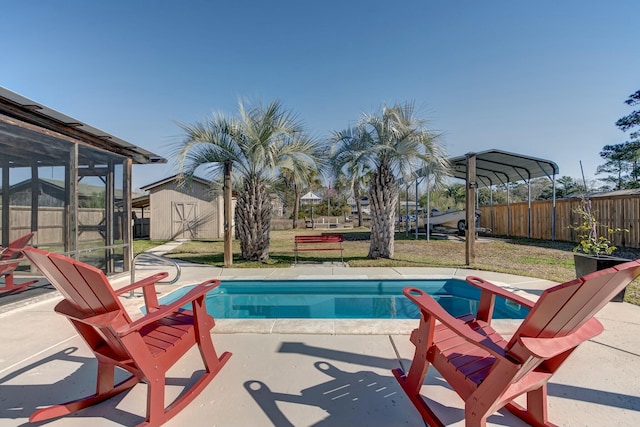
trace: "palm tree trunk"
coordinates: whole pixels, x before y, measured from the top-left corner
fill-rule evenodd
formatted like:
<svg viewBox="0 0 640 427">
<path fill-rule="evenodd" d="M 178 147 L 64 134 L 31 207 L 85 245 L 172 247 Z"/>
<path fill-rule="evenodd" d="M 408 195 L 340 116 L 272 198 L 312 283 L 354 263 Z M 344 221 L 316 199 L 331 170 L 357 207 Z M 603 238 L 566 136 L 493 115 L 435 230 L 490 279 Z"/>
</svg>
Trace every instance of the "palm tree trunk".
<svg viewBox="0 0 640 427">
<path fill-rule="evenodd" d="M 293 188 L 294 186 L 294 195 L 295 199 L 293 209 L 293 217 L 292 228 L 295 230 L 297 227 L 298 215 L 299 217 L 300 201 L 301 195 L 300 193 L 298 184 L 294 183 Z"/>
<path fill-rule="evenodd" d="M 362 200 L 361 202 L 361 188 L 359 182 L 354 183 L 354 194 L 357 212 L 358 212 L 358 227 L 362 227 L 363 225 Z"/>
<path fill-rule="evenodd" d="M 392 258 L 394 253 L 395 218 L 399 192 L 399 188 L 393 175 L 388 168 L 381 166 L 373 178 L 370 189 L 371 227 L 371 237 L 368 258 L 372 259 L 383 258 Z"/>
<path fill-rule="evenodd" d="M 236 225 L 238 238 L 240 242 L 241 254 L 244 260 L 259 261 L 268 259 L 269 254 L 269 250 L 271 215 L 271 207 L 266 189 L 264 184 L 255 179 L 247 178 L 244 183 L 242 193 L 238 196 L 235 212 Z"/>
</svg>

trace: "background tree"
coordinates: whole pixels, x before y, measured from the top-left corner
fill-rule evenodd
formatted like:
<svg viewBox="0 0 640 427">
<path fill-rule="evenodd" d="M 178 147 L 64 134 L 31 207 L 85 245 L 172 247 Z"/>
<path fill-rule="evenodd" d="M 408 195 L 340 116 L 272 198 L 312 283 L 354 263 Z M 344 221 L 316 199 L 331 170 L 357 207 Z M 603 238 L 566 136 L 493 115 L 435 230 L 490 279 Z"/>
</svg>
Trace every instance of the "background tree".
<svg viewBox="0 0 640 427">
<path fill-rule="evenodd" d="M 463 209 L 465 204 L 466 196 L 466 188 L 464 184 L 458 183 L 453 183 L 445 188 L 445 192 L 446 196 L 450 199 L 452 203 L 446 207 L 448 209 Z"/>
<path fill-rule="evenodd" d="M 235 215 L 236 234 L 240 242 L 241 254 L 244 259 L 258 261 L 268 259 L 271 218 L 271 206 L 269 198 L 269 189 L 282 171 L 289 171 L 297 182 L 308 180 L 310 171 L 317 169 L 319 161 L 316 157 L 320 143 L 305 135 L 300 123 L 292 113 L 284 108 L 281 102 L 277 100 L 265 105 L 246 106 L 240 101 L 237 117 L 226 117 L 222 114 L 215 115 L 209 120 L 192 124 L 179 124 L 185 134 L 184 140 L 176 145 L 174 153 L 178 168 L 186 180 L 192 178 L 198 168 L 203 167 L 214 180 L 222 176 L 224 161 L 231 161 L 234 179 L 240 182 L 241 189 L 236 200 Z"/>
<path fill-rule="evenodd" d="M 300 209 L 302 193 L 303 188 L 310 186 L 316 174 L 315 168 L 325 164 L 326 162 L 318 160 L 323 156 L 317 151 L 311 154 L 315 162 L 299 165 L 305 170 L 297 170 L 289 168 L 281 168 L 280 173 L 279 186 L 281 191 L 284 195 L 285 200 L 289 203 L 292 208 L 292 228 L 296 230 L 298 221 L 300 214 Z M 301 140 L 297 142 L 310 143 L 314 146 L 316 151 L 320 146 L 318 143 L 304 140 L 309 138 L 305 135 L 296 135 L 292 138 Z"/>
<path fill-rule="evenodd" d="M 477 194 L 479 206 L 488 206 L 492 204 L 494 205 L 505 204 L 507 200 L 506 193 L 503 188 L 501 188 L 494 186 L 491 190 L 487 187 L 480 187 Z"/>
<path fill-rule="evenodd" d="M 106 194 L 104 190 L 99 192 L 93 192 L 88 198 L 80 199 L 79 202 L 79 207 L 84 208 L 105 208 Z"/>
<path fill-rule="evenodd" d="M 581 180 L 577 180 L 571 177 L 567 176 L 562 176 L 556 180 L 557 184 L 557 188 L 556 197 L 563 197 L 576 196 L 581 194 L 585 192 L 584 186 Z"/>
<path fill-rule="evenodd" d="M 610 185 L 615 189 L 640 188 L 640 181 L 639 183 L 640 172 L 639 162 L 640 156 L 640 130 L 633 130 L 640 128 L 640 110 L 634 110 L 629 114 L 617 120 L 615 124 L 622 132 L 633 131 L 629 134 L 630 140 L 620 144 L 608 145 L 604 146 L 600 156 L 606 160 L 605 164 L 598 167 L 596 174 L 607 174 L 602 180 Z M 626 104 L 632 106 L 640 105 L 640 91 L 637 91 L 625 100 Z"/>
<path fill-rule="evenodd" d="M 349 197 L 353 196 L 350 180 L 345 177 L 336 176 L 334 182 L 332 195 L 331 199 L 332 213 L 335 216 L 340 216 L 345 217 L 351 215 L 351 207 L 348 202 Z"/>
<path fill-rule="evenodd" d="M 575 197 L 584 194 L 584 186 L 581 179 L 580 180 L 567 176 L 563 176 L 556 179 L 555 197 L 558 198 Z M 540 178 L 541 182 L 541 190 L 538 196 L 533 199 L 541 200 L 549 200 L 553 198 L 553 186 L 552 182 L 544 178 Z"/>
<path fill-rule="evenodd" d="M 616 121 L 616 126 L 620 128 L 624 132 L 633 128 L 640 127 L 640 110 L 635 110 L 630 114 L 621 118 Z M 628 105 L 633 106 L 640 105 L 640 90 L 629 96 L 630 97 L 624 102 Z M 640 130 L 632 132 L 629 136 L 630 136 L 631 140 L 640 140 Z"/>
<path fill-rule="evenodd" d="M 628 188 L 638 188 L 638 157 L 640 146 L 640 141 L 629 141 L 624 143 L 612 145 L 606 145 L 600 153 L 601 157 L 607 160 L 605 164 L 597 167 L 596 174 L 609 174 L 600 180 L 611 184 L 616 190 Z"/>
<path fill-rule="evenodd" d="M 289 213 L 292 220 L 292 227 L 293 229 L 297 228 L 297 222 L 299 214 L 301 191 L 299 184 L 295 182 L 293 176 L 289 171 L 283 170 L 278 181 L 276 183 L 276 190 L 282 197 L 285 212 Z"/>
</svg>

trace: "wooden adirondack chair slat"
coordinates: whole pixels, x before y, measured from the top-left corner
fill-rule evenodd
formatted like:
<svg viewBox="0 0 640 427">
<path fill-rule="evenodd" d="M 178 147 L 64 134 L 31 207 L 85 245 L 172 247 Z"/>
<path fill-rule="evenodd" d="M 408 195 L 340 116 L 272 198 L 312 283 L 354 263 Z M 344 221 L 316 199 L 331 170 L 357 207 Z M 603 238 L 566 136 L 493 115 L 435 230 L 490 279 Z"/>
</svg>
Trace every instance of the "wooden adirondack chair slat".
<svg viewBox="0 0 640 427">
<path fill-rule="evenodd" d="M 585 321 L 582 319 L 587 319 L 592 317 L 602 308 L 598 301 L 609 301 L 625 286 L 637 277 L 639 273 L 640 267 L 627 266 L 627 268 L 618 270 L 621 266 L 611 267 L 618 271 L 604 284 L 598 289 L 594 296 L 589 302 L 577 307 L 576 313 L 574 321 L 574 325 Z M 595 275 L 607 270 L 591 273 Z"/>
<path fill-rule="evenodd" d="M 92 350 L 98 361 L 96 394 L 79 400 L 38 410 L 30 417 L 30 421 L 36 422 L 68 414 L 98 403 L 130 388 L 142 381 L 147 383 L 147 412 L 145 421 L 139 426 L 159 426 L 179 412 L 202 391 L 232 355 L 227 352 L 218 357 L 212 342 L 210 331 L 214 325 L 213 319 L 206 311 L 204 300 L 205 294 L 217 286 L 220 281 L 207 281 L 196 286 L 177 301 L 168 306 L 158 306 L 153 282 L 164 278 L 167 274 L 159 274 L 137 282 L 150 297 L 145 299 L 147 303 L 147 314 L 133 323 L 102 271 L 74 259 L 32 248 L 28 248 L 23 252 L 61 293 L 65 299 L 58 304 L 55 310 L 68 318 Z M 191 387 L 166 408 L 164 399 L 167 370 L 183 357 L 186 352 L 195 345 L 199 346 L 206 372 Z M 132 373 L 132 377 L 117 385 L 113 383 L 115 366 Z M 193 310 L 185 310 L 180 307 L 190 301 Z"/>
<path fill-rule="evenodd" d="M 406 288 L 403 293 L 418 306 L 421 312 L 420 326 L 411 334 L 411 341 L 417 348 L 408 374 L 397 368 L 393 373 L 428 425 L 439 426 L 444 425 L 420 394 L 422 384 L 430 366 L 436 368 L 439 372 L 465 402 L 465 426 L 470 427 L 485 427 L 487 416 L 504 407 L 533 426 L 554 426 L 547 418 L 546 384 L 579 344 L 603 332 L 603 327 L 593 316 L 615 295 L 625 286 L 640 275 L 640 260 L 613 267 L 545 290 L 535 304 L 526 304 L 532 309 L 508 342 L 491 328 L 489 320 L 492 316 L 493 300 L 487 295 L 499 293 L 508 299 L 510 295 L 489 282 L 473 277 L 466 279 L 471 284 L 481 288 L 483 296 L 478 315 L 469 314 L 455 319 L 443 310 L 431 296 L 415 288 Z M 523 394 L 527 395 L 527 409 L 515 403 L 514 399 Z M 514 296 L 513 301 L 522 303 L 521 297 Z M 432 326 L 437 319 L 441 324 Z"/>
<path fill-rule="evenodd" d="M 87 313 L 100 314 L 119 309 L 120 305 L 112 289 L 105 287 L 100 272 L 87 268 L 82 268 L 82 272 L 78 271 L 76 265 L 60 259 L 51 258 L 52 266 L 58 270 L 59 274 L 58 279 L 61 285 L 68 289 L 70 294 L 74 293 L 79 297 L 76 301 L 81 308 Z"/>
</svg>

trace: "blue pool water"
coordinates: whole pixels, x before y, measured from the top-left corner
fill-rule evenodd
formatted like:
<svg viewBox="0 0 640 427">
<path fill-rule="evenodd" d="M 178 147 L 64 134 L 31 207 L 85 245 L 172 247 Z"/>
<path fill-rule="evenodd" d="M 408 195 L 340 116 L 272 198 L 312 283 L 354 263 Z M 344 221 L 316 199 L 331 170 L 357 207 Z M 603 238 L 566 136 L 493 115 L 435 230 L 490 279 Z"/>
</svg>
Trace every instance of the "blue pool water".
<svg viewBox="0 0 640 427">
<path fill-rule="evenodd" d="M 215 318 L 252 319 L 289 318 L 334 319 L 418 319 L 420 316 L 418 308 L 402 294 L 403 288 L 409 286 L 421 289 L 433 296 L 450 313 L 455 316 L 476 312 L 480 291 L 462 280 L 453 279 L 431 280 L 417 280 L 233 280 L 223 281 L 219 287 L 209 292 L 206 298 L 207 309 Z M 522 319 L 529 313 L 527 309 L 502 298 L 496 298 L 494 318 Z M 178 298 L 186 293 L 191 287 L 185 287 L 161 299 L 164 304 Z"/>
</svg>

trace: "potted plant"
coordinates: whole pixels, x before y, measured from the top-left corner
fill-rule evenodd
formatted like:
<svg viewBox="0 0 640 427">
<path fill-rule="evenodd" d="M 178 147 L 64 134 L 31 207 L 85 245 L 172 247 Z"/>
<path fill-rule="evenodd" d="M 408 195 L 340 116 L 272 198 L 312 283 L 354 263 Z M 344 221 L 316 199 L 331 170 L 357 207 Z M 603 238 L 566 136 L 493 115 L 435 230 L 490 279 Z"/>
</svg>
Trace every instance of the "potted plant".
<svg viewBox="0 0 640 427">
<path fill-rule="evenodd" d="M 583 198 L 579 207 L 572 210 L 579 216 L 579 222 L 571 226 L 577 233 L 579 240 L 578 244 L 574 249 L 574 261 L 576 273 L 576 277 L 581 277 L 589 273 L 611 267 L 615 265 L 630 261 L 629 259 L 613 256 L 611 254 L 618 248 L 612 244 L 611 239 L 615 234 L 623 232 L 628 232 L 628 230 L 620 228 L 611 228 L 599 223 L 594 212 L 591 207 L 591 200 Z M 611 301 L 622 302 L 624 298 L 625 291 L 624 289 Z"/>
</svg>

